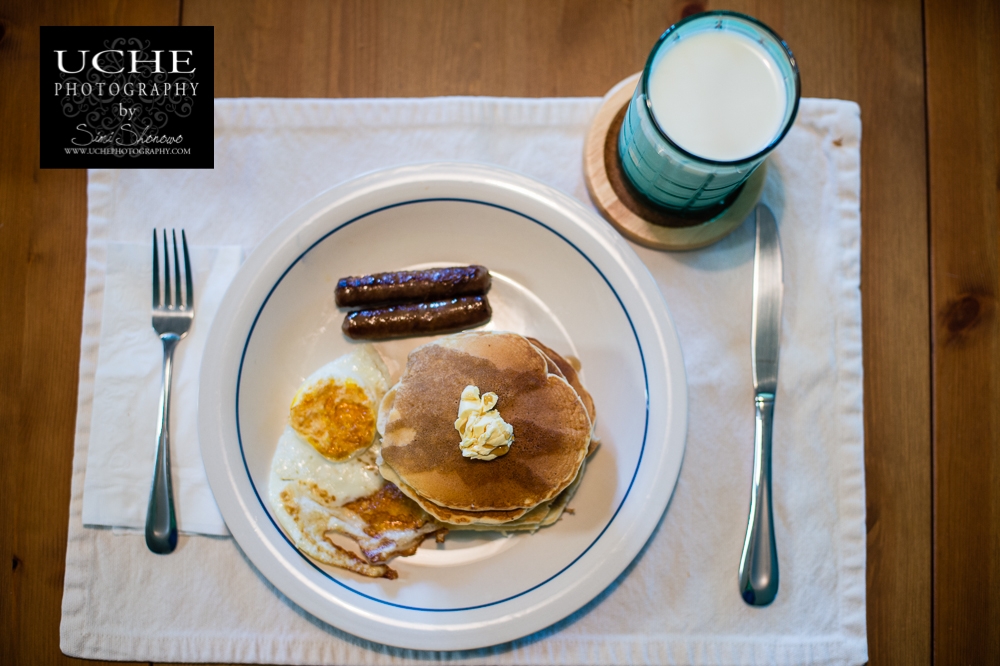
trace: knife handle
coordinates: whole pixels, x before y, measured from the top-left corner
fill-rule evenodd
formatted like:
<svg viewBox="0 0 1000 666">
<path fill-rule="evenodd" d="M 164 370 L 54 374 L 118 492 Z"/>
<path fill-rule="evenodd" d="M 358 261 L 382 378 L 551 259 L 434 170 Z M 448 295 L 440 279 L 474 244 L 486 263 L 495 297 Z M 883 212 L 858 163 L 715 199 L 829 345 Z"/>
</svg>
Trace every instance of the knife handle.
<svg viewBox="0 0 1000 666">
<path fill-rule="evenodd" d="M 769 393 L 760 393 L 755 397 L 756 415 L 755 443 L 752 493 L 747 530 L 740 563 L 739 576 L 740 593 L 746 603 L 753 606 L 765 606 L 771 603 L 776 595 L 779 583 L 779 572 L 773 525 L 773 518 L 771 498 L 771 454 L 774 395 Z"/>
</svg>

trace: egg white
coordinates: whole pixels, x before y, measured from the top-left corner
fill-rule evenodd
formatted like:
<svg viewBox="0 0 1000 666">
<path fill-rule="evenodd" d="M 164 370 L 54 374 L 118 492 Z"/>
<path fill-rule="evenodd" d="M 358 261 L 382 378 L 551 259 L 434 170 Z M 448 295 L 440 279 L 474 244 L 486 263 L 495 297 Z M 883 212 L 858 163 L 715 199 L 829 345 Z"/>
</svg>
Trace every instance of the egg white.
<svg viewBox="0 0 1000 666">
<path fill-rule="evenodd" d="M 288 424 L 281 435 L 272 461 L 269 486 L 269 497 L 275 512 L 285 513 L 279 496 L 289 483 L 301 481 L 312 483 L 335 499 L 333 504 L 339 506 L 375 492 L 386 483 L 379 473 L 375 461 L 379 446 L 378 435 L 372 446 L 343 462 L 334 462 L 327 459 Z M 303 381 L 292 402 L 293 407 L 318 383 L 331 379 L 342 383 L 350 378 L 365 392 L 373 412 L 377 415 L 380 402 L 388 388 L 389 372 L 380 356 L 370 344 L 364 344 L 318 369 Z"/>
<path fill-rule="evenodd" d="M 288 425 L 281 436 L 272 462 L 269 489 L 271 501 L 276 510 L 281 510 L 280 494 L 289 482 L 304 481 L 313 483 L 335 498 L 334 504 L 338 506 L 374 493 L 385 483 L 375 464 L 376 451 L 371 448 L 359 456 L 340 463 L 331 462 L 320 454 Z"/>
<path fill-rule="evenodd" d="M 379 404 L 389 387 L 389 372 L 381 357 L 369 343 L 360 346 L 352 352 L 344 355 L 321 367 L 304 380 L 293 398 L 292 407 L 298 404 L 310 391 L 315 385 L 328 380 L 335 380 L 341 382 L 350 379 L 364 390 L 374 414 L 378 413 Z"/>
</svg>

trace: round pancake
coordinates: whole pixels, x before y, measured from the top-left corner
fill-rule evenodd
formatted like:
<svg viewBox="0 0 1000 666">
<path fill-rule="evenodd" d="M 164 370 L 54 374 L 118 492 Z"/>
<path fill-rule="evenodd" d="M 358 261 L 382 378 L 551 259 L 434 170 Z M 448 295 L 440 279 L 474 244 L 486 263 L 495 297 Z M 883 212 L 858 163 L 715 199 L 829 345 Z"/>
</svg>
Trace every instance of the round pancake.
<svg viewBox="0 0 1000 666">
<path fill-rule="evenodd" d="M 402 378 L 381 404 L 379 423 L 382 429 L 382 460 L 401 481 L 423 499 L 447 509 L 478 512 L 529 509 L 555 497 L 574 480 L 590 443 L 591 419 L 576 391 L 563 377 L 547 372 L 548 358 L 521 335 L 498 332 L 466 332 L 424 345 L 410 353 Z M 507 454 L 490 461 L 463 458 L 459 445 L 461 438 L 454 426 L 462 390 L 470 384 L 498 395 L 497 411 L 513 428 L 514 442 Z"/>
</svg>

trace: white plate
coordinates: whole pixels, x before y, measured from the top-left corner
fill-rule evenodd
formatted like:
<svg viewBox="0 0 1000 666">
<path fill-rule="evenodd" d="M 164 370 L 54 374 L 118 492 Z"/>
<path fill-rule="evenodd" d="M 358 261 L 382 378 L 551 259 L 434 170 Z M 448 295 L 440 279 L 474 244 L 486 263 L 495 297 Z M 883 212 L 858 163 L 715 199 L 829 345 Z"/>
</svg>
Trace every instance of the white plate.
<svg viewBox="0 0 1000 666">
<path fill-rule="evenodd" d="M 365 639 L 413 649 L 469 649 L 506 642 L 542 629 L 585 605 L 621 574 L 649 538 L 669 500 L 679 472 L 686 436 L 686 386 L 680 346 L 661 294 L 645 266 L 612 228 L 574 199 L 527 178 L 494 168 L 467 164 L 438 164 L 404 167 L 368 175 L 325 192 L 289 216 L 253 251 L 235 278 L 211 328 L 201 372 L 199 430 L 204 461 L 215 497 L 234 538 L 259 571 L 294 602 L 321 620 Z M 427 265 L 476 263 L 488 266 L 495 278 L 489 298 L 495 313 L 488 327 L 533 335 L 562 354 L 580 358 L 583 378 L 598 408 L 597 432 L 602 441 L 570 506 L 576 511 L 533 535 L 450 535 L 443 547 L 427 542 L 414 557 L 393 560 L 398 580 L 372 579 L 315 563 L 298 552 L 279 529 L 266 501 L 269 466 L 296 387 L 312 371 L 352 348 L 339 329 L 344 314 L 333 305 L 333 289 L 340 276 Z M 409 340 L 380 346 L 398 375 L 409 348 L 422 341 Z"/>
</svg>

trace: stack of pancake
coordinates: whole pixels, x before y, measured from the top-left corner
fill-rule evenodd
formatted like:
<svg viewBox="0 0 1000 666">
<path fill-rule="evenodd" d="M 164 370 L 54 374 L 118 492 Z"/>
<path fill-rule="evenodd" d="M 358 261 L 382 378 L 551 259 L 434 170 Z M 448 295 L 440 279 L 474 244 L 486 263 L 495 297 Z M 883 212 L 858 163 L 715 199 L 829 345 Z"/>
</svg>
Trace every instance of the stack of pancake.
<svg viewBox="0 0 1000 666">
<path fill-rule="evenodd" d="M 401 378 L 382 400 L 377 424 L 383 443 L 378 461 L 380 473 L 433 517 L 455 529 L 490 530 L 534 530 L 557 521 L 579 483 L 592 442 L 595 413 L 593 402 L 570 362 L 536 340 L 507 332 L 465 332 L 424 345 L 411 352 Z M 461 395 L 467 386 L 477 386 L 483 394 L 491 391 L 499 397 L 495 408 L 513 429 L 513 443 L 506 454 L 489 461 L 464 457 L 460 446 L 462 438 L 455 426 Z"/>
</svg>

